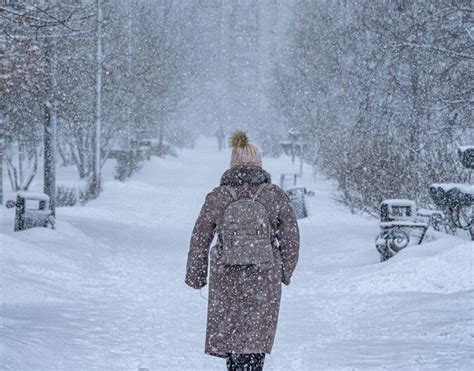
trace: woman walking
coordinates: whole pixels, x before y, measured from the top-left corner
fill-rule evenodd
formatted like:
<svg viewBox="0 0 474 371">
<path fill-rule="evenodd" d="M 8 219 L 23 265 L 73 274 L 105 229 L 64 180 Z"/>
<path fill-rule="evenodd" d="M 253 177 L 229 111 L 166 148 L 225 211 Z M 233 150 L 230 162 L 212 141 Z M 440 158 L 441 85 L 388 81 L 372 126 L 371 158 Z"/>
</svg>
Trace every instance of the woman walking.
<svg viewBox="0 0 474 371">
<path fill-rule="evenodd" d="M 210 264 L 208 313 L 205 352 L 211 355 L 226 358 L 228 370 L 262 370 L 265 356 L 271 352 L 277 325 L 281 293 L 281 283 L 288 285 L 298 260 L 299 244 L 299 232 L 294 211 L 285 192 L 271 182 L 270 176 L 262 167 L 261 155 L 257 147 L 249 143 L 246 133 L 236 131 L 231 138 L 232 150 L 230 169 L 225 172 L 218 187 L 208 194 L 193 231 L 187 262 L 186 283 L 197 290 L 207 285 L 208 268 Z M 216 233 L 218 242 L 208 251 Z"/>
</svg>

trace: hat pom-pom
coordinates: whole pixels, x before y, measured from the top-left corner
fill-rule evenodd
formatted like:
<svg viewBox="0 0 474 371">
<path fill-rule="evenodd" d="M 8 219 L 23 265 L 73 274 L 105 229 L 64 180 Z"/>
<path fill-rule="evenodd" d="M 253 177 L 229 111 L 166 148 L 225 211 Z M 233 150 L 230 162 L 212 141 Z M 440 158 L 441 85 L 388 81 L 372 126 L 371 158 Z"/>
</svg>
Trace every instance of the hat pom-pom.
<svg viewBox="0 0 474 371">
<path fill-rule="evenodd" d="M 249 139 L 247 133 L 243 131 L 236 131 L 232 134 L 231 139 L 231 144 L 232 148 L 236 149 L 237 148 L 244 148 L 248 145 L 249 141 Z"/>
</svg>

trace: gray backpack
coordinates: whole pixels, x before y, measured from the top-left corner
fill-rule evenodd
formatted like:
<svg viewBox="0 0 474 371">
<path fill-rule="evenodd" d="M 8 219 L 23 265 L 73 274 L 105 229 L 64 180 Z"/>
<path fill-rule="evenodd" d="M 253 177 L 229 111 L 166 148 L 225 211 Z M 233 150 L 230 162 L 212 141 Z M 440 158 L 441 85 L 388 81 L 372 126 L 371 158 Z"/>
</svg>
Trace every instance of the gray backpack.
<svg viewBox="0 0 474 371">
<path fill-rule="evenodd" d="M 227 191 L 232 195 L 233 200 L 226 208 L 224 212 L 223 222 L 219 229 L 219 233 L 221 252 L 220 256 L 223 264 L 243 266 L 253 265 L 272 266 L 274 261 L 272 242 L 272 231 L 269 217 L 265 208 L 257 199 L 266 186 L 266 184 L 262 184 L 252 198 L 245 198 L 239 199 L 234 189 L 230 187 L 226 187 Z"/>
</svg>

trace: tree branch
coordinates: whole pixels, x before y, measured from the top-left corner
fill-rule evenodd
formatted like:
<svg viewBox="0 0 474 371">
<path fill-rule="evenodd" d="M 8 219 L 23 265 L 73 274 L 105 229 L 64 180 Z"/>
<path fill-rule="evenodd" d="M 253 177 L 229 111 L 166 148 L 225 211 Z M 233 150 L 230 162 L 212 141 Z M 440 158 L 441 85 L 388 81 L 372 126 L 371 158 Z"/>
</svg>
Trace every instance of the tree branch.
<svg viewBox="0 0 474 371">
<path fill-rule="evenodd" d="M 432 50 L 443 53 L 448 54 L 455 57 L 467 59 L 472 60 L 474 60 L 474 56 L 462 53 L 456 52 L 451 50 L 436 46 L 427 44 L 420 44 L 405 42 L 406 43 L 396 44 L 393 46 L 398 47 L 417 47 L 425 49 Z"/>
</svg>

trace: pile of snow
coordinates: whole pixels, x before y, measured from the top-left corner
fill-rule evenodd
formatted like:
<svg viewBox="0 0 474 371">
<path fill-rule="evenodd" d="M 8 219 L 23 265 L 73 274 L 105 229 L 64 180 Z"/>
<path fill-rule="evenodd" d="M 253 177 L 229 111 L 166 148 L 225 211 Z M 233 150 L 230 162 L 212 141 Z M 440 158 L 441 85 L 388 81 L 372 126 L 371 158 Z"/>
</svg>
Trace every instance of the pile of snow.
<svg viewBox="0 0 474 371">
<path fill-rule="evenodd" d="M 384 263 L 359 267 L 350 269 L 352 278 L 348 283 L 346 279 L 348 272 L 344 270 L 340 270 L 326 281 L 319 289 L 324 290 L 330 287 L 332 291 L 344 293 L 379 294 L 405 292 L 432 293 L 447 294 L 474 289 L 473 254 L 473 243 L 469 241 L 464 241 L 452 236 L 438 234 L 439 239 L 434 241 L 408 247 Z"/>
</svg>

